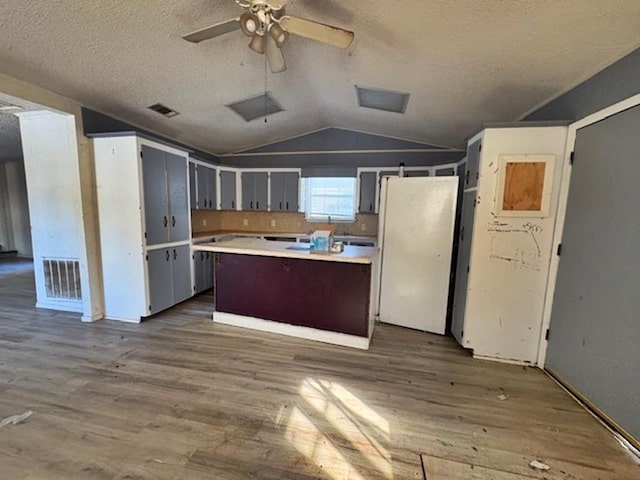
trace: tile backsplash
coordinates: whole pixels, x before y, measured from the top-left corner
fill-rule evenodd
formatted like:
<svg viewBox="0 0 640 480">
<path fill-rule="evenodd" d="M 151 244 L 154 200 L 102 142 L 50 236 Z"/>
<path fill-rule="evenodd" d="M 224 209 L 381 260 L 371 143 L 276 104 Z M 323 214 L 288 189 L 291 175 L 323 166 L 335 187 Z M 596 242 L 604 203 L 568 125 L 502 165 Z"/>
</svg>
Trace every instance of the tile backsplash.
<svg viewBox="0 0 640 480">
<path fill-rule="evenodd" d="M 202 209 L 204 210 L 192 210 L 192 229 L 194 234 L 218 231 L 292 233 L 308 233 L 315 230 L 326 229 L 329 225 L 316 222 L 306 222 L 304 213 L 292 212 L 266 212 L 244 211 L 223 211 Z M 355 223 L 333 223 L 329 226 L 334 229 L 336 234 L 346 234 L 368 236 L 377 236 L 378 215 L 372 214 L 357 214 Z"/>
</svg>

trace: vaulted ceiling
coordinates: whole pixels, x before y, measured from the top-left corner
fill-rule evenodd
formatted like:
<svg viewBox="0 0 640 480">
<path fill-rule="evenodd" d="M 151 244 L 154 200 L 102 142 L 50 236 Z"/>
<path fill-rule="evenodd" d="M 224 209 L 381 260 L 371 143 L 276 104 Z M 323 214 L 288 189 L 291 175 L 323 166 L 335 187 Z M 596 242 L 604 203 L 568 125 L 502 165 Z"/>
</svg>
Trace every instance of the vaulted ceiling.
<svg viewBox="0 0 640 480">
<path fill-rule="evenodd" d="M 354 129 L 428 143 L 458 147 L 485 122 L 513 121 L 543 102 L 563 92 L 640 46 L 640 2 L 636 0 L 384 0 L 288 0 L 287 13 L 353 30 L 357 38 L 346 51 L 293 35 L 284 50 L 288 69 L 283 74 L 266 74 L 266 87 L 286 111 L 270 116 L 266 124 L 260 119 L 247 123 L 224 106 L 232 102 L 265 92 L 265 59 L 247 48 L 248 40 L 239 30 L 194 46 L 180 37 L 199 28 L 237 16 L 242 11 L 233 0 L 0 0 L 0 71 L 80 101 L 84 105 L 212 153 L 234 152 L 330 126 Z M 357 107 L 355 85 L 407 92 L 411 94 L 405 115 Z M 181 114 L 169 120 L 145 108 L 160 101 Z"/>
</svg>

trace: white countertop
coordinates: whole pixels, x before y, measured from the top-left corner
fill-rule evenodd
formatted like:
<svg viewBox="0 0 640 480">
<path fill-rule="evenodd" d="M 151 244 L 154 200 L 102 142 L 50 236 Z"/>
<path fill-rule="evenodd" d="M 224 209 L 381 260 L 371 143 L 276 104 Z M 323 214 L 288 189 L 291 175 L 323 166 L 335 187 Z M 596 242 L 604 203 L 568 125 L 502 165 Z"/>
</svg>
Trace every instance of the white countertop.
<svg viewBox="0 0 640 480">
<path fill-rule="evenodd" d="M 303 259 L 364 264 L 371 264 L 377 253 L 377 247 L 345 246 L 343 253 L 312 253 L 308 250 L 297 250 L 307 245 L 303 243 L 293 242 L 271 241 L 255 238 L 242 238 L 241 237 L 210 243 L 193 244 L 192 249 L 199 250 L 226 253 Z M 289 249 L 293 246 L 297 249 Z"/>
</svg>

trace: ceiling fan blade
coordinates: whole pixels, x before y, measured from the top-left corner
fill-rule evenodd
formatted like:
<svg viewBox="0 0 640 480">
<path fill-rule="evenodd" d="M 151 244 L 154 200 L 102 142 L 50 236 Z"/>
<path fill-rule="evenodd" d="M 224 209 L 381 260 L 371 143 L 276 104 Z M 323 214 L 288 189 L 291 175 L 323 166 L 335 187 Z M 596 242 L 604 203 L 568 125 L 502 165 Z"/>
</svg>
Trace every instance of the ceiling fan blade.
<svg viewBox="0 0 640 480">
<path fill-rule="evenodd" d="M 280 19 L 280 25 L 286 30 L 293 34 L 325 43 L 341 48 L 347 48 L 352 42 L 354 38 L 354 32 L 336 27 L 304 19 L 303 18 L 286 15 Z"/>
<path fill-rule="evenodd" d="M 185 40 L 193 43 L 197 43 L 240 29 L 239 17 L 218 23 L 186 35 L 182 37 Z"/>
<path fill-rule="evenodd" d="M 266 35 L 266 54 L 270 69 L 273 74 L 282 72 L 286 70 L 286 66 L 284 57 L 281 49 L 277 45 L 274 39 L 270 35 Z"/>
</svg>

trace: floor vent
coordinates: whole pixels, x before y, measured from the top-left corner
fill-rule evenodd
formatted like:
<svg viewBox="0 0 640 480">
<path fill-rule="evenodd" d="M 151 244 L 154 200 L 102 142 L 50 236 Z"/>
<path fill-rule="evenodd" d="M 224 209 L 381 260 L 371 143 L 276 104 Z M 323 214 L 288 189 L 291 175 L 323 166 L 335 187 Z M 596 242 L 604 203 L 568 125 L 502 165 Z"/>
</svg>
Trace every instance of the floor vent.
<svg viewBox="0 0 640 480">
<path fill-rule="evenodd" d="M 81 300 L 82 298 L 79 265 L 79 261 L 72 259 L 55 259 L 49 258 L 43 260 L 43 268 L 45 281 L 46 293 L 48 298 L 58 299 Z"/>
</svg>

